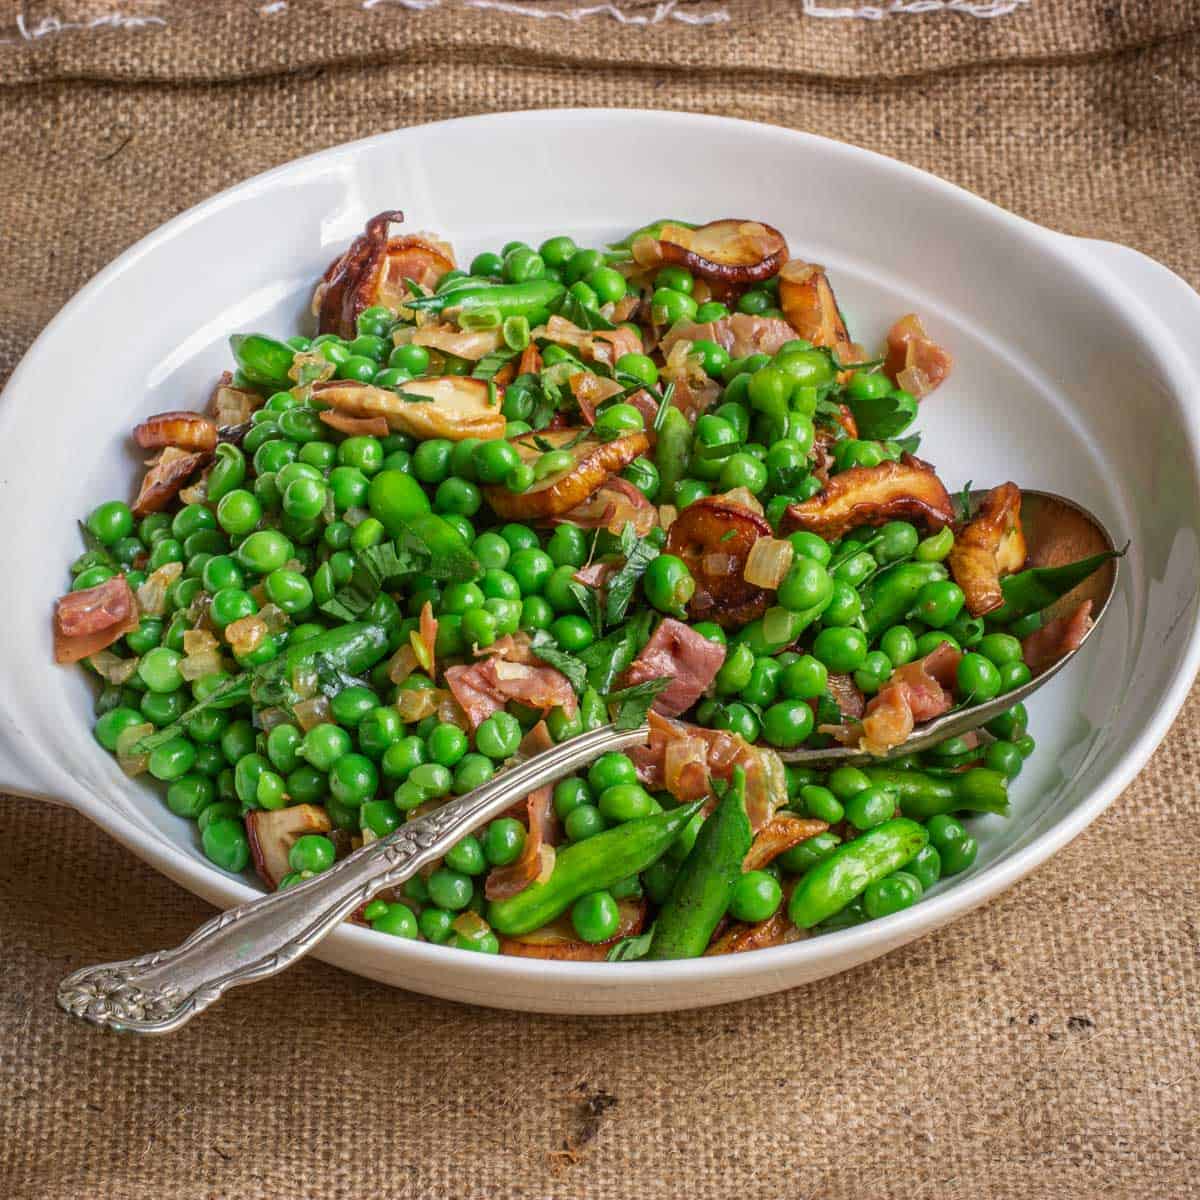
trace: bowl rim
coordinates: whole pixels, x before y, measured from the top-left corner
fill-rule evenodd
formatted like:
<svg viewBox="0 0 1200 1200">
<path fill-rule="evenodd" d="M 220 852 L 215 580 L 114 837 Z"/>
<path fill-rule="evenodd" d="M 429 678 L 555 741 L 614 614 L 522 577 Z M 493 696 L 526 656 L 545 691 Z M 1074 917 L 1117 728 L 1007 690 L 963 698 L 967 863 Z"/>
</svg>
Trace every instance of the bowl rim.
<svg viewBox="0 0 1200 1200">
<path fill-rule="evenodd" d="M 752 975 L 783 973 L 826 960 L 863 961 L 949 922 L 1010 887 L 1077 836 L 1131 783 L 1164 737 L 1186 699 L 1200 665 L 1200 625 L 1193 623 L 1169 680 L 1125 754 L 1096 787 L 1068 813 L 996 862 L 902 912 L 853 928 L 751 953 L 666 962 L 584 963 L 479 954 L 405 939 L 382 939 L 368 929 L 343 923 L 314 951 L 318 958 L 335 949 L 340 963 L 369 954 L 403 969 L 452 964 L 463 974 L 470 954 L 479 981 L 537 977 L 539 984 L 652 984 L 666 988 L 693 983 L 719 984 Z M 12 398 L 72 314 L 139 260 L 210 213 L 239 202 L 293 172 L 438 130 L 462 127 L 507 132 L 514 123 L 649 121 L 741 132 L 744 136 L 776 141 L 782 153 L 812 147 L 866 164 L 868 169 L 896 172 L 937 204 L 963 206 L 1026 241 L 1084 283 L 1112 309 L 1154 331 L 1155 356 L 1171 381 L 1189 381 L 1194 392 L 1200 390 L 1200 373 L 1152 308 L 1134 296 L 1116 294 L 1113 282 L 1084 239 L 1053 232 L 930 173 L 883 154 L 819 135 L 755 121 L 681 111 L 628 108 L 556 108 L 481 114 L 388 130 L 295 158 L 235 184 L 176 215 L 130 246 L 71 297 L 40 333 L 13 371 L 3 393 L 11 402 L 0 408 L 0 429 L 16 406 Z M 172 839 L 134 821 L 77 785 L 66 791 L 66 801 L 160 872 L 218 907 L 229 908 L 264 895 L 259 889 L 185 853 Z M 1200 480 L 1200 411 L 1179 403 L 1180 387 L 1172 387 L 1193 475 Z"/>
</svg>

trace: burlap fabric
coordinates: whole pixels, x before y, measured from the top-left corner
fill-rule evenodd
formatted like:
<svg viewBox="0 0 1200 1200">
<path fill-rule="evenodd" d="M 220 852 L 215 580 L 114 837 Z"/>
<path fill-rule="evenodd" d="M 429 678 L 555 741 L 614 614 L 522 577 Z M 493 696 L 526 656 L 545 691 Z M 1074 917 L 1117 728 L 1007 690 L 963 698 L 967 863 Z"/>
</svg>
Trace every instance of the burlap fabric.
<svg viewBox="0 0 1200 1200">
<path fill-rule="evenodd" d="M 1171 736 L 1111 811 L 1030 880 L 944 931 L 843 977 L 744 1005 L 673 1016 L 579 1021 L 467 1009 L 381 988 L 314 962 L 232 997 L 176 1038 L 153 1042 L 101 1037 L 53 1009 L 53 985 L 72 966 L 177 942 L 209 911 L 68 812 L 0 800 L 5 867 L 0 885 L 0 1197 L 15 1198 L 558 1197 L 1030 1198 L 1199 1196 L 1197 822 L 1200 818 L 1199 692 Z M 0 108 L 6 145 L 0 183 L 0 378 L 66 297 L 119 251 L 171 215 L 238 179 L 316 148 L 403 124 L 475 112 L 566 104 L 682 108 L 737 115 L 829 134 L 911 161 L 1052 227 L 1131 243 L 1200 284 L 1200 14 L 1190 0 L 1039 0 L 991 22 L 945 12 L 848 23 L 807 16 L 791 1 L 625 6 L 625 24 L 604 13 L 576 21 L 471 10 L 452 0 L 427 8 L 346 3 L 141 3 L 121 10 L 127 27 L 64 28 L 112 16 L 107 0 L 0 4 Z M 675 18 L 716 12 L 729 20 L 694 26 Z M 532 0 L 528 8 L 570 9 L 569 0 Z"/>
</svg>

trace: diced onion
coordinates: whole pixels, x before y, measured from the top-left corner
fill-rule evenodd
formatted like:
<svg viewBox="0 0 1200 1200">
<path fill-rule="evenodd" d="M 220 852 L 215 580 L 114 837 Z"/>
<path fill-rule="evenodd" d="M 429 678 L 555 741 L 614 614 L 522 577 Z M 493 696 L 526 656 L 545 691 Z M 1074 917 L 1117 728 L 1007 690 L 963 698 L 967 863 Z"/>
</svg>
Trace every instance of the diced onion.
<svg viewBox="0 0 1200 1200">
<path fill-rule="evenodd" d="M 663 255 L 659 240 L 648 234 L 635 239 L 631 247 L 631 253 L 634 260 L 640 267 L 647 268 L 656 266 L 662 261 Z"/>
<path fill-rule="evenodd" d="M 317 693 L 319 682 L 317 673 L 314 668 L 302 668 L 294 671 L 291 682 L 292 688 L 296 693 L 305 698 L 311 698 Z"/>
<path fill-rule="evenodd" d="M 396 707 L 402 720 L 406 722 L 418 721 L 436 713 L 443 693 L 434 687 L 409 690 L 402 690 L 397 697 Z"/>
<path fill-rule="evenodd" d="M 252 614 L 232 622 L 225 627 L 225 637 L 234 653 L 239 658 L 254 652 L 268 635 L 267 623 L 257 614 Z"/>
<path fill-rule="evenodd" d="M 478 913 L 468 910 L 455 917 L 451 926 L 459 935 L 469 939 L 476 939 L 491 931 L 487 923 Z"/>
<path fill-rule="evenodd" d="M 178 667 L 180 674 L 185 681 L 192 682 L 203 677 L 219 673 L 224 668 L 221 656 L 217 648 L 199 650 L 188 654 L 179 662 Z"/>
<path fill-rule="evenodd" d="M 322 723 L 332 723 L 332 715 L 330 701 L 325 695 L 319 695 L 301 701 L 294 705 L 293 709 L 298 725 L 306 732 L 310 729 Z"/>
<path fill-rule="evenodd" d="M 717 497 L 728 503 L 736 504 L 751 511 L 760 516 L 764 515 L 763 507 L 754 494 L 744 487 L 738 487 Z"/>
<path fill-rule="evenodd" d="M 668 530 L 678 516 L 678 509 L 673 505 L 660 505 L 658 509 L 659 515 L 659 524 L 662 529 Z"/>
<path fill-rule="evenodd" d="M 392 657 L 388 664 L 388 677 L 391 682 L 398 685 L 404 682 L 417 668 L 418 664 L 416 653 L 413 644 L 405 644 L 400 647 Z"/>
<path fill-rule="evenodd" d="M 203 629 L 186 630 L 183 635 L 183 647 L 185 655 L 191 655 L 218 649 L 220 643 L 211 631 Z"/>
<path fill-rule="evenodd" d="M 125 659 L 121 658 L 109 649 L 103 649 L 89 657 L 87 661 L 101 677 L 111 684 L 118 685 L 124 684 L 136 671 L 139 661 L 137 657 Z"/>
<path fill-rule="evenodd" d="M 790 636 L 793 625 L 792 615 L 787 609 L 776 606 L 767 609 L 763 617 L 762 631 L 764 639 L 770 643 L 790 641 Z"/>
<path fill-rule="evenodd" d="M 281 632 L 288 627 L 289 623 L 287 616 L 276 604 L 266 604 L 260 610 L 257 615 L 265 624 L 268 633 L 273 635 Z"/>
<path fill-rule="evenodd" d="M 289 713 L 280 708 L 270 707 L 258 711 L 255 715 L 256 723 L 264 732 L 268 732 L 278 725 L 291 723 L 292 719 Z"/>
<path fill-rule="evenodd" d="M 556 861 L 556 849 L 551 845 L 543 843 L 538 849 L 540 863 L 538 873 L 534 882 L 543 883 L 549 879 L 553 871 Z"/>
<path fill-rule="evenodd" d="M 165 564 L 154 571 L 138 588 L 136 595 L 139 610 L 142 615 L 161 617 L 165 610 L 167 591 L 171 584 L 182 574 L 183 565 L 180 561 Z"/>
<path fill-rule="evenodd" d="M 767 537 L 759 537 L 752 546 L 743 571 L 745 581 L 756 586 L 769 589 L 777 589 L 791 567 L 795 551 L 790 541 Z"/>
<path fill-rule="evenodd" d="M 124 729 L 118 736 L 115 751 L 121 769 L 131 778 L 146 772 L 150 754 L 131 755 L 132 746 L 155 731 L 154 726 L 148 722 Z"/>
</svg>

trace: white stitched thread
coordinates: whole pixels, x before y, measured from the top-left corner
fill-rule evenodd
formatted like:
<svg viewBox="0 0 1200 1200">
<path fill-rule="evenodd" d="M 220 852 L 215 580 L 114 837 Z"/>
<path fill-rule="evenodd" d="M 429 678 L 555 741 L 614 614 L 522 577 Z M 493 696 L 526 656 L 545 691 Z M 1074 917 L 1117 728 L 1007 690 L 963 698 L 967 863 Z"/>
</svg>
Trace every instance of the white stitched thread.
<svg viewBox="0 0 1200 1200">
<path fill-rule="evenodd" d="M 39 39 L 48 35 L 64 31 L 104 27 L 121 28 L 135 28 L 151 25 L 165 26 L 167 22 L 159 16 L 131 16 L 116 12 L 97 17 L 83 23 L 64 21 L 52 15 L 44 18 L 32 29 L 27 27 L 23 14 L 19 13 L 16 18 L 16 24 L 21 38 L 27 41 Z"/>
<path fill-rule="evenodd" d="M 538 19 L 556 18 L 561 20 L 578 21 L 597 15 L 608 16 L 622 24 L 639 25 L 654 25 L 669 19 L 686 24 L 700 26 L 730 21 L 729 15 L 721 10 L 704 13 L 677 10 L 678 0 L 662 0 L 650 14 L 628 13 L 610 3 L 601 3 L 585 7 L 563 10 L 535 8 L 508 0 L 463 0 L 467 7 L 497 11 L 513 15 L 529 16 Z"/>
<path fill-rule="evenodd" d="M 422 11 L 439 6 L 442 0 L 362 0 L 361 7 L 366 10 L 373 9 L 382 4 L 395 4 L 411 10 Z"/>
<path fill-rule="evenodd" d="M 880 20 L 895 14 L 919 14 L 938 11 L 951 11 L 986 19 L 1005 16 L 1033 0 L 885 0 L 880 4 L 870 4 L 853 7 L 824 7 L 820 0 L 803 0 L 804 15 L 822 18 Z"/>
<path fill-rule="evenodd" d="M 271 15 L 286 12 L 288 8 L 288 4 L 287 0 L 273 0 L 273 2 L 262 5 L 258 10 L 260 14 L 267 15 Z"/>
</svg>

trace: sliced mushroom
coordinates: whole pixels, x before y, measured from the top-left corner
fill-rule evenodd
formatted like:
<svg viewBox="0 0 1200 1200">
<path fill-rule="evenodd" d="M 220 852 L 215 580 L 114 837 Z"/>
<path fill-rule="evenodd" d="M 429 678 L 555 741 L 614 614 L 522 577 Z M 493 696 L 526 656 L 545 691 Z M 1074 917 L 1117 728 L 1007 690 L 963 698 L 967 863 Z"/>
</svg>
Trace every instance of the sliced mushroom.
<svg viewBox="0 0 1200 1200">
<path fill-rule="evenodd" d="M 1021 569 L 1026 558 L 1026 545 L 1020 520 L 1021 494 L 1016 484 L 1010 481 L 988 492 L 975 515 L 957 535 L 948 559 L 948 565 L 953 579 L 963 590 L 967 610 L 974 617 L 982 616 L 1002 606 L 1004 601 L 1000 583 L 1002 576 Z"/>
<path fill-rule="evenodd" d="M 586 501 L 567 512 L 562 518 L 554 518 L 555 522 L 564 521 L 586 529 L 603 528 L 618 536 L 627 524 L 631 524 L 639 538 L 646 537 L 658 522 L 658 511 L 634 484 L 618 476 L 611 476 Z"/>
<path fill-rule="evenodd" d="M 899 462 L 888 461 L 875 467 L 855 467 L 834 475 L 822 492 L 806 501 L 788 506 L 783 521 L 784 533 L 803 530 L 815 533 L 833 541 L 859 525 L 879 526 L 893 520 L 909 520 L 935 532 L 954 521 L 955 515 L 948 493 L 930 465 L 910 455 L 904 455 Z"/>
<path fill-rule="evenodd" d="M 186 451 L 168 445 L 154 462 L 144 477 L 137 497 L 132 507 L 133 514 L 139 518 L 153 512 L 160 511 L 175 498 L 195 472 L 210 460 L 211 453 L 203 451 Z"/>
<path fill-rule="evenodd" d="M 436 350 L 467 360 L 476 361 L 500 349 L 503 343 L 500 328 L 484 330 L 462 330 L 453 325 L 437 323 L 420 327 L 413 333 L 412 344 Z"/>
<path fill-rule="evenodd" d="M 783 313 L 798 335 L 816 345 L 832 349 L 840 363 L 861 361 L 862 353 L 852 342 L 840 313 L 834 293 L 823 267 L 792 259 L 780 272 L 779 301 Z"/>
<path fill-rule="evenodd" d="M 887 352 L 883 370 L 896 384 L 918 398 L 923 397 L 940 385 L 950 374 L 954 361 L 949 352 L 928 338 L 920 319 L 916 314 L 907 314 L 894 324 L 887 334 Z"/>
<path fill-rule="evenodd" d="M 778 911 L 769 918 L 756 924 L 736 923 L 728 927 L 705 951 L 705 957 L 770 948 L 802 940 L 809 936 L 807 931 L 796 926 L 787 915 L 785 902 Z"/>
<path fill-rule="evenodd" d="M 637 331 L 621 325 L 611 330 L 585 330 L 567 319 L 553 314 L 544 326 L 539 326 L 532 331 L 532 338 L 576 349 L 584 360 L 600 362 L 611 367 L 621 357 L 628 353 L 640 353 L 644 349 L 642 337 Z"/>
<path fill-rule="evenodd" d="M 592 496 L 607 480 L 616 475 L 648 449 L 648 440 L 644 432 L 630 433 L 606 442 L 589 436 L 577 441 L 582 430 L 560 428 L 522 437 L 511 442 L 524 462 L 534 463 L 546 449 L 568 448 L 574 459 L 573 466 L 537 482 L 527 492 L 515 493 L 500 485 L 490 485 L 484 488 L 485 496 L 496 515 L 509 520 L 544 520 L 564 516 Z"/>
<path fill-rule="evenodd" d="M 781 812 L 775 814 L 756 834 L 750 849 L 743 860 L 743 871 L 757 870 L 763 868 L 784 852 L 828 829 L 828 823 L 817 819 L 803 818 L 791 812 Z"/>
<path fill-rule="evenodd" d="M 313 384 L 314 397 L 338 411 L 354 417 L 384 417 L 390 429 L 422 439 L 443 438 L 458 441 L 473 437 L 488 440 L 503 436 L 506 422 L 501 410 L 502 395 L 497 394 L 494 401 L 487 381 L 468 377 L 448 376 L 410 381 L 403 384 L 404 396 L 369 384 L 352 381 L 332 380 Z M 404 399 L 410 395 L 429 397 L 427 402 Z"/>
<path fill-rule="evenodd" d="M 328 267 L 313 297 L 312 310 L 318 316 L 320 333 L 335 333 L 344 338 L 353 338 L 357 332 L 357 317 L 367 308 L 378 304 L 397 311 L 412 294 L 406 281 L 411 280 L 425 288 L 433 288 L 455 264 L 452 248 L 433 235 L 421 233 L 389 237 L 391 225 L 403 222 L 403 212 L 393 210 L 380 213 L 367 222 L 364 233 L 355 239 L 347 250 Z"/>
<path fill-rule="evenodd" d="M 714 621 L 723 626 L 739 626 L 760 616 L 769 604 L 769 592 L 744 580 L 744 569 L 756 539 L 773 536 L 771 526 L 764 517 L 719 497 L 702 497 L 683 509 L 670 526 L 666 551 L 684 560 L 697 584 L 688 608 L 689 618 L 694 621 Z"/>
<path fill-rule="evenodd" d="M 133 437 L 142 449 L 156 449 L 172 446 L 185 450 L 200 451 L 212 451 L 218 442 L 218 427 L 212 419 L 193 411 L 171 411 L 151 416 L 134 428 Z"/>
<path fill-rule="evenodd" d="M 693 229 L 671 224 L 663 226 L 657 239 L 648 235 L 637 239 L 631 248 L 635 261 L 644 268 L 667 264 L 684 267 L 699 278 L 726 284 L 751 284 L 776 275 L 788 258 L 787 242 L 779 231 L 760 222 L 742 219 L 721 219 Z"/>
<path fill-rule="evenodd" d="M 623 939 L 640 933 L 644 925 L 647 907 L 644 900 L 624 899 L 617 902 L 619 915 L 617 930 L 611 938 L 601 943 L 587 943 L 578 938 L 567 914 L 528 934 L 512 938 L 500 937 L 501 953 L 515 956 L 568 961 L 603 961 L 614 944 Z"/>
<path fill-rule="evenodd" d="M 257 872 L 270 890 L 275 890 L 284 876 L 290 872 L 289 853 L 293 844 L 303 835 L 330 833 L 332 825 L 324 808 L 310 804 L 300 804 L 272 811 L 254 810 L 246 815 L 245 824 L 251 855 Z"/>
</svg>

